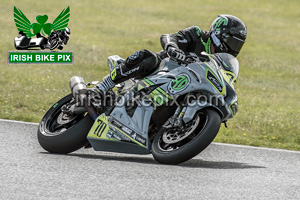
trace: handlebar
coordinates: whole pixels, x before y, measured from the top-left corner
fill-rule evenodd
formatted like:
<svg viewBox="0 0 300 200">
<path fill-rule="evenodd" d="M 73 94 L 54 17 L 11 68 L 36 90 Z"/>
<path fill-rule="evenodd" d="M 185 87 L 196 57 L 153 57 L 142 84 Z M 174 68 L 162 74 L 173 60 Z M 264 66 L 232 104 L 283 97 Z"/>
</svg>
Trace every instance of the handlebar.
<svg viewBox="0 0 300 200">
<path fill-rule="evenodd" d="M 205 55 L 203 55 L 199 56 L 192 52 L 185 52 L 185 58 L 186 59 L 182 60 L 176 58 L 176 53 L 174 53 L 171 55 L 169 55 L 171 59 L 179 63 L 179 64 L 183 64 L 187 65 L 195 62 L 200 62 L 200 58 L 202 60 L 208 60 L 209 62 L 209 57 Z"/>
</svg>

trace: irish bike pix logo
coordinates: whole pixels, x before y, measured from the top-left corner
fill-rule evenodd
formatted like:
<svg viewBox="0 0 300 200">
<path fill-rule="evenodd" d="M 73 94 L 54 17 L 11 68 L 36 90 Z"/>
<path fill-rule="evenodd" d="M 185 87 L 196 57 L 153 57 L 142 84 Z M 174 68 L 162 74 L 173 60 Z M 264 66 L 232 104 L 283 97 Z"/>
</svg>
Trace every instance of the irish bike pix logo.
<svg viewBox="0 0 300 200">
<path fill-rule="evenodd" d="M 18 33 L 18 34 L 14 39 L 14 46 L 17 51 L 9 51 L 8 56 L 8 60 L 9 64 L 73 64 L 73 52 L 69 52 L 63 51 L 64 46 L 68 44 L 71 32 L 70 26 L 68 27 L 70 15 L 70 6 L 62 10 L 60 14 L 56 17 L 52 23 L 48 22 L 48 15 L 36 15 L 36 22 L 32 23 L 18 7 L 14 7 L 14 20 Z"/>
</svg>

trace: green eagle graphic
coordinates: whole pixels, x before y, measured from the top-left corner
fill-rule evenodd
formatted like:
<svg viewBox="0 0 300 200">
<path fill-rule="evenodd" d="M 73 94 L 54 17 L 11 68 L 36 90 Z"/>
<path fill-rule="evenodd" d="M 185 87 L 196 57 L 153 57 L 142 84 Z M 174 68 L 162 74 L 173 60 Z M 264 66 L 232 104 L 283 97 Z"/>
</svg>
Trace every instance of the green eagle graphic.
<svg viewBox="0 0 300 200">
<path fill-rule="evenodd" d="M 52 30 L 64 30 L 68 25 L 70 14 L 70 10 L 69 6 L 63 10 L 53 22 L 54 23 L 46 23 L 48 19 L 48 15 L 38 15 L 36 18 L 37 23 L 31 23 L 21 10 L 15 7 L 14 8 L 14 20 L 18 31 L 23 31 L 23 32 L 28 38 L 34 36 L 38 33 L 40 33 L 44 36 L 48 35 L 49 36 Z"/>
</svg>

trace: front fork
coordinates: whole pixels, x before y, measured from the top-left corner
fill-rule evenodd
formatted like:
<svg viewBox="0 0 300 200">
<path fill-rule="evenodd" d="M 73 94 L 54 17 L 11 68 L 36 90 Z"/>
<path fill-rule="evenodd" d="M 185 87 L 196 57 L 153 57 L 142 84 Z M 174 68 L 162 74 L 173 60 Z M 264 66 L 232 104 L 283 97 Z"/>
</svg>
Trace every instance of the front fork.
<svg viewBox="0 0 300 200">
<path fill-rule="evenodd" d="M 177 108 L 174 114 L 163 126 L 163 128 L 167 129 L 173 127 L 183 128 L 184 124 L 183 119 L 185 113 L 187 109 L 188 102 L 187 102 L 189 98 L 188 99 L 189 94 L 187 94 L 183 101 Z"/>
</svg>

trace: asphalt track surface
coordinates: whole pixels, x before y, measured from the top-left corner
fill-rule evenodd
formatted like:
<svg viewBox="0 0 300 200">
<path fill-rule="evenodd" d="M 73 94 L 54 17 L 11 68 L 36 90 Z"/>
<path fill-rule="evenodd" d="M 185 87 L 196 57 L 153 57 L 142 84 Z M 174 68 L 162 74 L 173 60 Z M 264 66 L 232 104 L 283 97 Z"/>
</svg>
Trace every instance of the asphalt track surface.
<svg viewBox="0 0 300 200">
<path fill-rule="evenodd" d="M 141 156 L 101 152 L 96 152 L 91 149 L 83 149 L 68 155 L 49 154 L 40 147 L 36 138 L 37 124 L 29 123 L 17 123 L 13 121 L 0 120 L 0 178 L 0 199 L 115 199 L 241 199 L 300 199 L 300 152 L 292 151 L 213 143 L 199 155 L 187 162 L 177 166 L 161 165 L 154 160 L 151 155 Z"/>
</svg>

